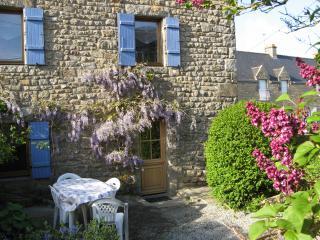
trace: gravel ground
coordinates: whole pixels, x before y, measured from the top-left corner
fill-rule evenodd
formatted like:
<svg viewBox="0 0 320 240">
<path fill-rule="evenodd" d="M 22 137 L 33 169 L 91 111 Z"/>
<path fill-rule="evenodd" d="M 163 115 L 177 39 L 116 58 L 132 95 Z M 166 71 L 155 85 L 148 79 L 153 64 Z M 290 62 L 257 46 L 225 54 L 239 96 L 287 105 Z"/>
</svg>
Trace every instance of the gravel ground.
<svg viewBox="0 0 320 240">
<path fill-rule="evenodd" d="M 178 197 L 171 200 L 160 202 L 150 203 L 138 198 L 128 199 L 130 206 L 129 214 L 130 232 L 130 239 L 135 240 L 155 239 L 164 240 L 229 240 L 246 239 L 246 234 L 251 221 L 250 216 L 240 212 L 235 212 L 216 203 L 209 195 L 207 188 L 199 188 L 197 189 L 189 189 Z"/>
</svg>

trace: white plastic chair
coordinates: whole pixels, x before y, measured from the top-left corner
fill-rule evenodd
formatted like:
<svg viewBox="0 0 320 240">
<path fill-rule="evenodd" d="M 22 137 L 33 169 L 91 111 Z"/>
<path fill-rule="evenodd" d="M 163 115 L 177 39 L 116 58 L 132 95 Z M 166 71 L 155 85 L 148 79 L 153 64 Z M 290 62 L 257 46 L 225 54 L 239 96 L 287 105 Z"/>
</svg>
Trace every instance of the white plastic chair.
<svg viewBox="0 0 320 240">
<path fill-rule="evenodd" d="M 107 182 L 106 180 L 106 184 L 110 185 L 111 186 L 117 191 L 120 189 L 121 184 L 119 179 L 117 178 L 113 178 L 109 179 Z"/>
<path fill-rule="evenodd" d="M 105 222 L 108 224 L 114 224 L 116 227 L 119 237 L 120 235 L 120 240 L 123 240 L 123 235 L 125 236 L 125 240 L 129 240 L 128 221 L 128 203 L 124 203 L 114 198 L 104 198 L 106 199 L 101 199 L 96 201 L 92 204 L 92 208 L 93 218 L 94 219 Z M 118 207 L 122 207 L 124 208 L 124 212 L 118 212 Z"/>
<path fill-rule="evenodd" d="M 55 228 L 57 223 L 58 218 L 59 216 L 60 224 L 65 224 L 68 222 L 69 212 L 64 211 L 61 207 L 60 204 L 59 195 L 56 189 L 49 185 L 50 191 L 51 189 L 51 194 L 55 205 L 54 210 L 53 228 Z"/>
<path fill-rule="evenodd" d="M 82 178 L 78 175 L 73 173 L 66 173 L 62 175 L 57 179 L 57 182 L 60 182 L 67 179 L 77 179 Z"/>
</svg>

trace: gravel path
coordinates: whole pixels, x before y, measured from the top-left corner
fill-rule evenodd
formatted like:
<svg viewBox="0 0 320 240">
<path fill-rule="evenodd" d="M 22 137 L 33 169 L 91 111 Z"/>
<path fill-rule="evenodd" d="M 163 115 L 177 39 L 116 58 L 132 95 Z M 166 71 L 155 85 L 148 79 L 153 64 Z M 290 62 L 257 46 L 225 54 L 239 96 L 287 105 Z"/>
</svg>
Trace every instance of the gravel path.
<svg viewBox="0 0 320 240">
<path fill-rule="evenodd" d="M 130 206 L 129 214 L 130 232 L 130 239 L 135 240 L 143 240 L 147 239 L 158 240 L 216 240 L 230 240 L 245 239 L 245 235 L 252 220 L 249 215 L 247 215 L 242 212 L 235 212 L 216 203 L 209 195 L 207 188 L 200 188 L 196 189 L 189 189 L 187 194 L 183 193 L 178 197 L 171 200 L 160 202 L 150 203 L 138 198 L 128 199 Z"/>
</svg>

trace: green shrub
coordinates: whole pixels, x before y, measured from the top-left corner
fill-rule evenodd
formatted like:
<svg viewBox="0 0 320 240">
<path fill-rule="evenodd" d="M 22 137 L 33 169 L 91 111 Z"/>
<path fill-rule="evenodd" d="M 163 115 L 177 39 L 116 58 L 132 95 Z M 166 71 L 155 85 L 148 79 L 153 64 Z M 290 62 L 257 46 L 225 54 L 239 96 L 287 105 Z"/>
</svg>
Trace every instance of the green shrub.
<svg viewBox="0 0 320 240">
<path fill-rule="evenodd" d="M 21 205 L 13 203 L 8 203 L 5 207 L 1 209 L 0 214 L 0 238 L 2 233 L 5 236 L 9 239 L 19 239 L 25 234 L 33 230 L 33 225 L 29 216 L 23 211 L 23 207 Z"/>
<path fill-rule="evenodd" d="M 215 117 L 210 127 L 208 139 L 205 145 L 206 168 L 207 182 L 211 188 L 214 196 L 219 200 L 236 209 L 248 209 L 253 210 L 253 206 L 255 206 L 257 201 L 254 199 L 261 199 L 270 196 L 274 194 L 272 184 L 267 178 L 265 174 L 259 170 L 254 159 L 251 154 L 256 146 L 266 154 L 270 152 L 268 139 L 263 136 L 260 130 L 252 126 L 249 119 L 246 115 L 246 103 L 242 101 L 223 110 Z M 273 105 L 269 103 L 255 103 L 263 111 L 269 111 Z"/>
</svg>

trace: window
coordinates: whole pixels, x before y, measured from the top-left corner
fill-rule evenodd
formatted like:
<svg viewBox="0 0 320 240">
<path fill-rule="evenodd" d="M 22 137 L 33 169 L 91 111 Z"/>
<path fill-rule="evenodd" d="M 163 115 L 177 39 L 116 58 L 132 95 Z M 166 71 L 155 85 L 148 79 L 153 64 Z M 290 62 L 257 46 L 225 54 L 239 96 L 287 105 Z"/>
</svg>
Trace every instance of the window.
<svg viewBox="0 0 320 240">
<path fill-rule="evenodd" d="M 153 123 L 152 128 L 145 130 L 142 134 L 141 132 L 140 141 L 140 155 L 143 160 L 161 159 L 161 150 L 160 129 L 160 122 L 155 122 L 157 123 Z"/>
<path fill-rule="evenodd" d="M 0 10 L 0 63 L 12 64 L 17 63 L 23 63 L 23 39 L 22 34 L 23 30 L 22 19 L 22 11 L 4 10 Z"/>
<path fill-rule="evenodd" d="M 288 93 L 288 81 L 284 80 L 281 80 L 280 83 L 280 89 L 282 94 L 287 93 Z"/>
<path fill-rule="evenodd" d="M 162 64 L 161 37 L 161 31 L 160 22 L 156 20 L 149 20 L 137 19 L 135 22 L 135 29 L 136 55 L 136 59 L 137 63 L 146 63 L 150 65 L 158 65 Z"/>
<path fill-rule="evenodd" d="M 23 176 L 30 175 L 29 166 L 29 162 L 28 145 L 26 141 L 26 137 L 25 134 L 27 133 L 26 129 L 19 126 L 15 124 L 1 122 L 0 131 L 0 177 L 4 177 Z M 14 138 L 11 137 L 14 136 Z"/>
<path fill-rule="evenodd" d="M 259 80 L 259 96 L 261 101 L 268 101 L 270 97 L 270 95 L 267 84 L 267 80 Z"/>
</svg>

